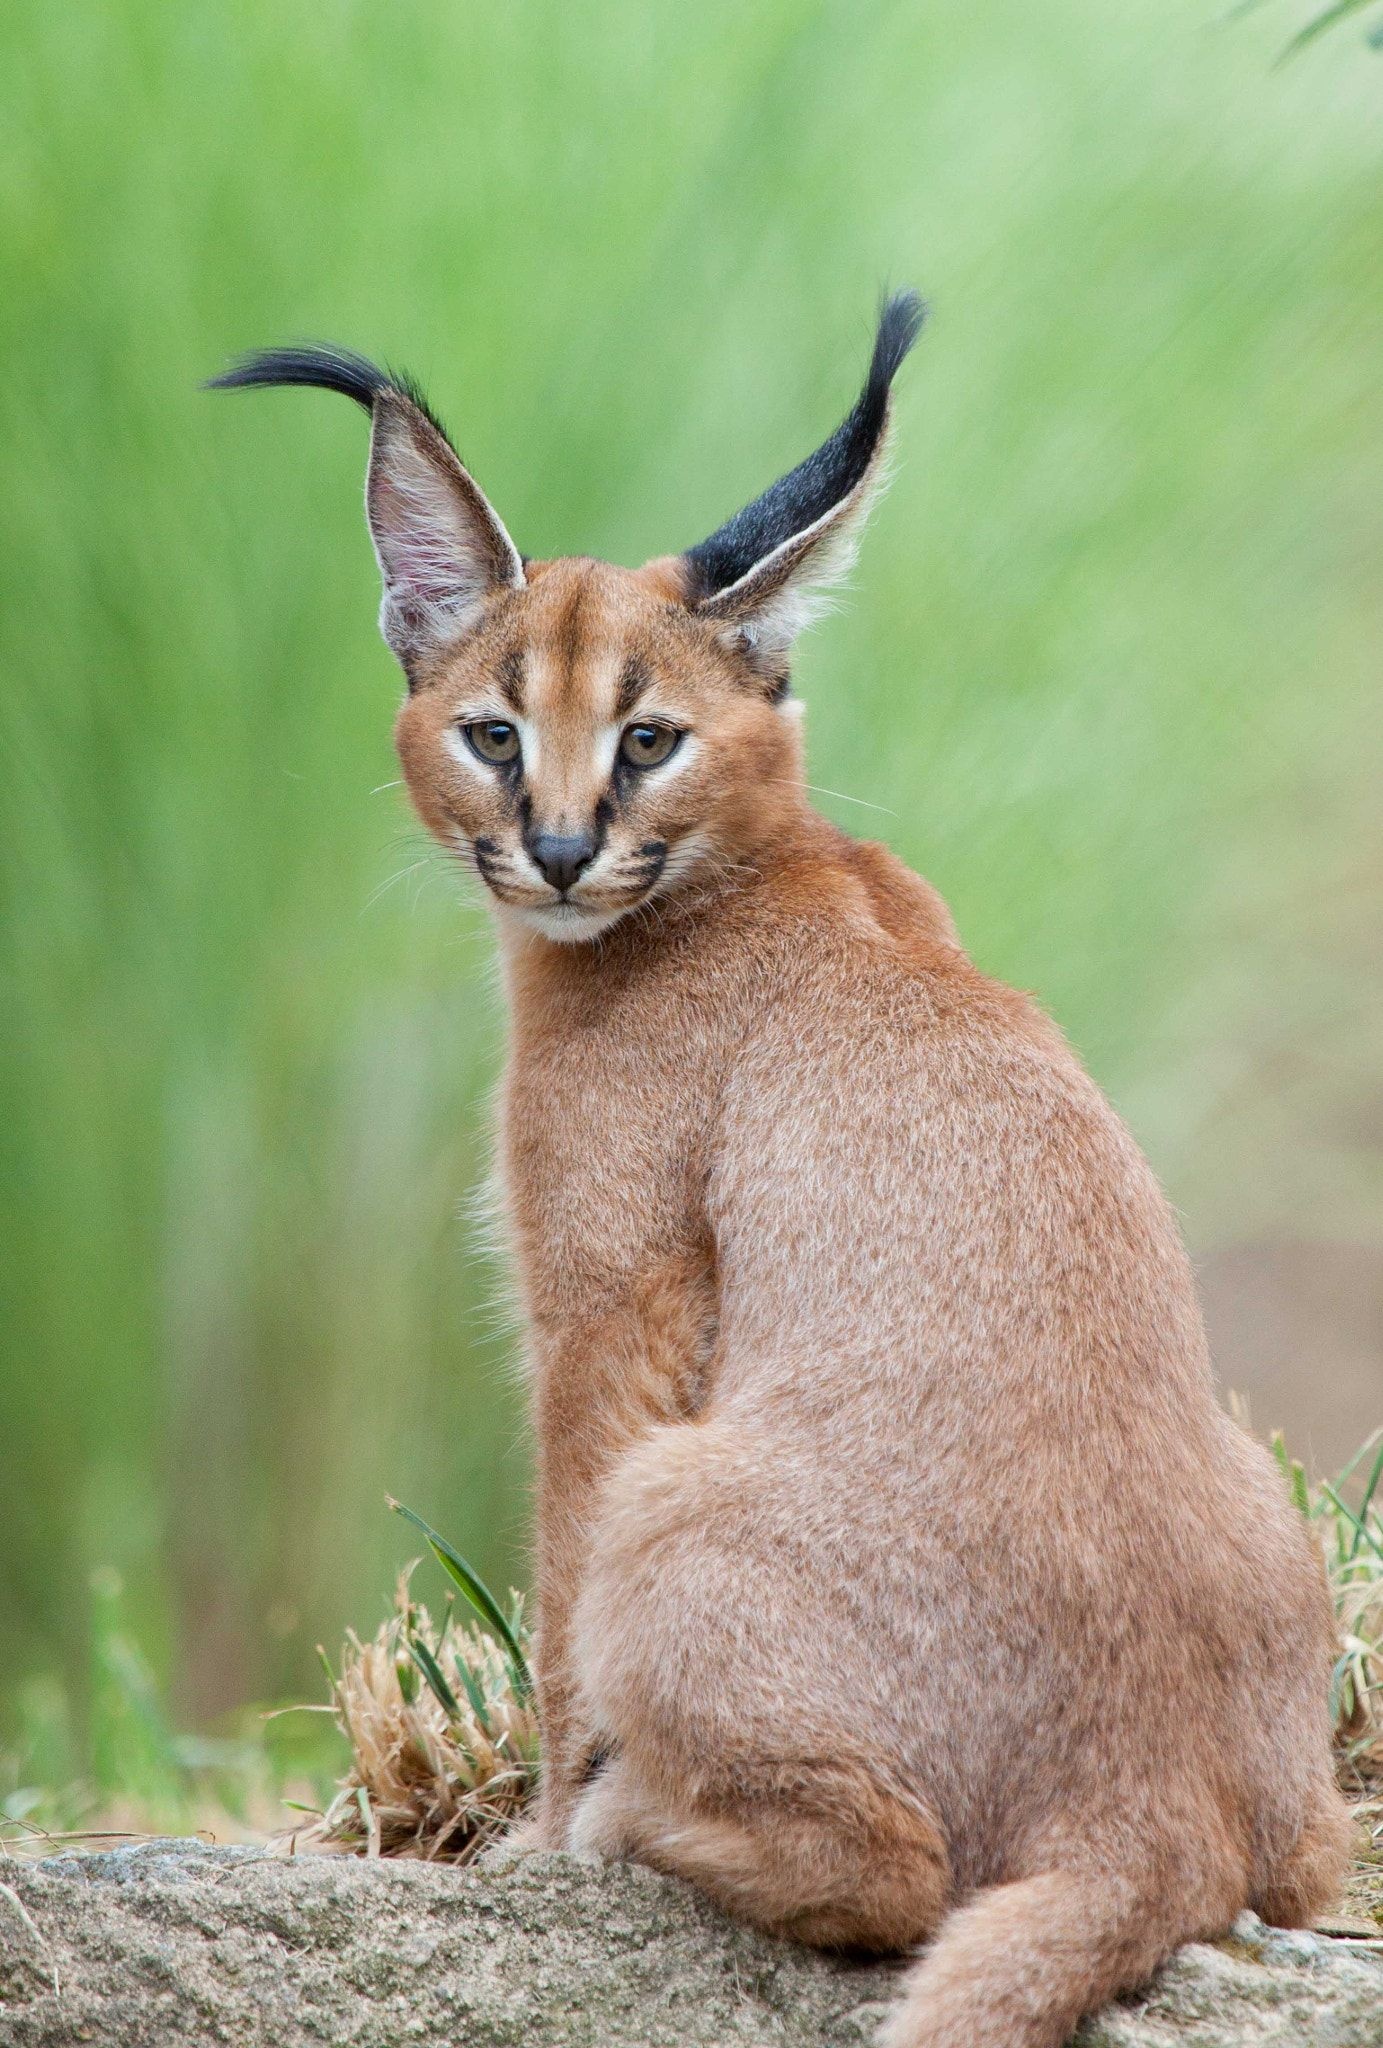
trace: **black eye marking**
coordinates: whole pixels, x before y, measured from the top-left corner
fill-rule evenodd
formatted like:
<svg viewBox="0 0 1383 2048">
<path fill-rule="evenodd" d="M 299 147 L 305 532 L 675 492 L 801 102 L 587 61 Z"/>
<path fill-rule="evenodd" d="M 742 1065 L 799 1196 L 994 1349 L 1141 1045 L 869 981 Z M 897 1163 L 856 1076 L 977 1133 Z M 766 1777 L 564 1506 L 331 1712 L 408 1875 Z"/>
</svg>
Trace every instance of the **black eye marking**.
<svg viewBox="0 0 1383 2048">
<path fill-rule="evenodd" d="M 519 714 L 523 708 L 524 661 L 522 653 L 516 648 L 507 651 L 500 660 L 496 673 L 496 686 L 500 696 L 509 708 Z"/>
<path fill-rule="evenodd" d="M 644 664 L 636 656 L 627 663 L 618 688 L 615 706 L 615 715 L 619 720 L 625 718 L 639 697 L 650 684 L 651 676 Z"/>
<path fill-rule="evenodd" d="M 477 758 L 489 766 L 514 767 L 521 759 L 521 744 L 516 726 L 505 720 L 483 719 L 462 723 L 461 730 L 468 745 Z"/>
</svg>

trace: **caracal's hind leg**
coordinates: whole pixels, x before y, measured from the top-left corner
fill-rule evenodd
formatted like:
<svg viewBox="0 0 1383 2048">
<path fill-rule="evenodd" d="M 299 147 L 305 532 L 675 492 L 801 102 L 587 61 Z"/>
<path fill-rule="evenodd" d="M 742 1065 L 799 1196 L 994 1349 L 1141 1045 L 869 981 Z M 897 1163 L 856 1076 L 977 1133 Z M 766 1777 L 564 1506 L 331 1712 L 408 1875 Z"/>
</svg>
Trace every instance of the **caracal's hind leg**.
<svg viewBox="0 0 1383 2048">
<path fill-rule="evenodd" d="M 636 1860 L 695 1883 L 728 1912 L 774 1933 L 822 1947 L 894 1952 L 916 1945 L 932 1934 L 951 1899 L 951 1879 L 944 1846 L 935 1826 L 905 1800 L 878 1787 L 856 1765 L 778 1766 L 742 1774 L 737 1796 L 680 1805 L 649 1784 L 626 1755 L 610 1761 L 577 1805 L 570 1838 L 573 1849 Z"/>
<path fill-rule="evenodd" d="M 875 1753 L 848 1678 L 852 1648 L 835 1637 L 803 1579 L 797 1535 L 768 1521 L 763 1466 L 775 1453 L 740 1422 L 705 1420 L 658 1430 L 628 1453 L 607 1484 L 576 1619 L 577 1667 L 590 1725 L 608 1740 L 609 1759 L 580 1800 L 570 1838 L 574 1847 L 634 1858 L 695 1881 L 724 1907 L 762 1926 L 820 1945 L 891 1949 L 911 1945 L 931 1932 L 951 1895 L 947 1848 L 919 1787 L 902 1782 L 890 1755 Z"/>
</svg>

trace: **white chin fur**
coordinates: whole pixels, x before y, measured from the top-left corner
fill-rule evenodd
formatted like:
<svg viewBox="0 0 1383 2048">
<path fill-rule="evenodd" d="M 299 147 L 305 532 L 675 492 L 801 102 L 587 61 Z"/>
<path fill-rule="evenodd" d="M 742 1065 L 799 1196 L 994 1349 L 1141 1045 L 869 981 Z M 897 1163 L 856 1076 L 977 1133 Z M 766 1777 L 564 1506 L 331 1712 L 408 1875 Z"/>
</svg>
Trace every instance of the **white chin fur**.
<svg viewBox="0 0 1383 2048">
<path fill-rule="evenodd" d="M 504 906 L 508 912 L 552 941 L 560 943 L 577 943 L 593 939 L 612 927 L 626 913 L 624 909 L 604 912 L 584 909 L 575 904 L 557 903 L 547 907 Z"/>
</svg>

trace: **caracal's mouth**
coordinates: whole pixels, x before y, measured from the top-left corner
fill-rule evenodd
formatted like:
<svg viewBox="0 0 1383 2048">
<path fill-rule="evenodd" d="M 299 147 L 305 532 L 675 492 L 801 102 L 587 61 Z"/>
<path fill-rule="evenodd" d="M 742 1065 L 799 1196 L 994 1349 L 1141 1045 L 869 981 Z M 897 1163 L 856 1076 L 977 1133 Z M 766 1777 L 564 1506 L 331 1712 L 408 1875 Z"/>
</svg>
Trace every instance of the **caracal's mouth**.
<svg viewBox="0 0 1383 2048">
<path fill-rule="evenodd" d="M 564 899 L 541 905 L 507 903 L 504 907 L 530 927 L 549 939 L 561 943 L 576 943 L 596 938 L 648 899 L 645 894 L 615 908 L 599 908 Z"/>
<path fill-rule="evenodd" d="M 658 841 L 639 849 L 639 853 L 615 871 L 579 881 L 574 893 L 538 892 L 483 842 L 468 841 L 459 831 L 454 835 L 457 848 L 503 910 L 549 939 L 561 943 L 577 943 L 597 938 L 626 916 L 668 894 L 690 874 L 710 849 L 706 833 L 695 830 L 671 845 Z"/>
</svg>

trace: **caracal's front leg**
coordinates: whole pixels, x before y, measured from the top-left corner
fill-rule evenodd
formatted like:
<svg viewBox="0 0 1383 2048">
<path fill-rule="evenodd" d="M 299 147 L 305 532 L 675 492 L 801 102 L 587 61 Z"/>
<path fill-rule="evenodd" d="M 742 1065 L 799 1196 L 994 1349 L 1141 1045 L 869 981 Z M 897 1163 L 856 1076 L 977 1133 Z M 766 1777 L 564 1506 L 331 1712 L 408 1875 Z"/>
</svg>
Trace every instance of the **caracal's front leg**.
<svg viewBox="0 0 1383 2048">
<path fill-rule="evenodd" d="M 572 1612 L 584 1577 L 603 1482 L 623 1452 L 655 1426 L 686 1419 L 700 1406 L 714 1333 L 715 1303 L 709 1260 L 699 1256 L 669 1262 L 603 1315 L 559 1329 L 535 1330 L 537 1674 L 543 1761 L 538 1809 L 529 1836 L 537 1847 L 560 1847 L 599 1731 L 589 1724 L 574 1678 L 571 1653 Z"/>
</svg>

